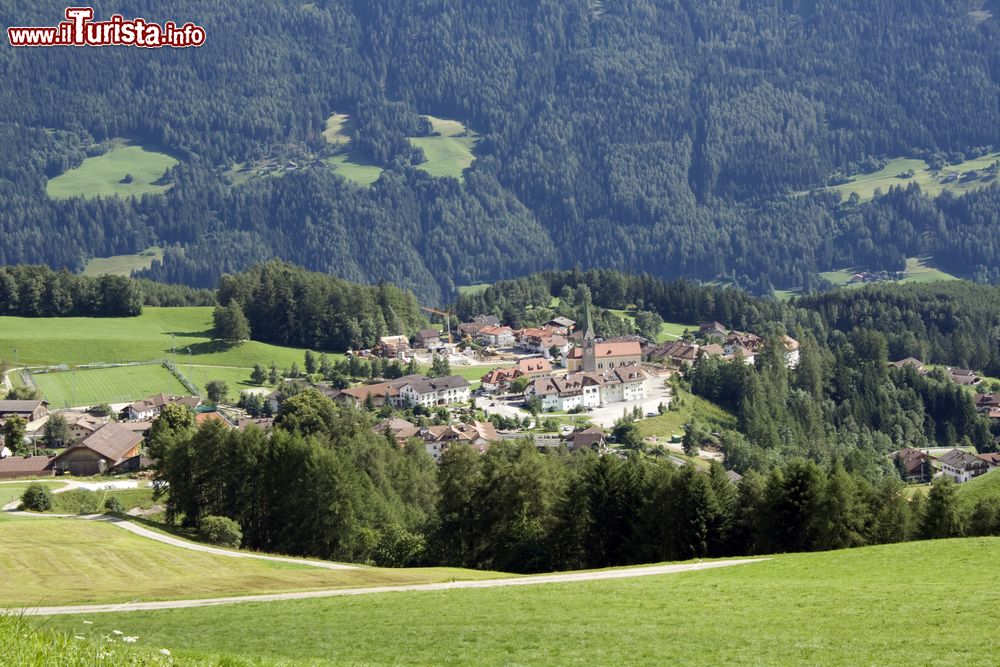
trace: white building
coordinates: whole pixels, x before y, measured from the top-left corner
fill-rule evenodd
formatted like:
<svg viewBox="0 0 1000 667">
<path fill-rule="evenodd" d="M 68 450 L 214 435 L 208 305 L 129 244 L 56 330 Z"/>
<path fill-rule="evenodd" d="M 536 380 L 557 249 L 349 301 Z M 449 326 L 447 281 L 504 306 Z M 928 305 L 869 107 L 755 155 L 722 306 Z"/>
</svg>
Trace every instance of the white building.
<svg viewBox="0 0 1000 667">
<path fill-rule="evenodd" d="M 471 393 L 470 383 L 465 378 L 458 376 L 449 376 L 438 378 L 419 378 L 406 383 L 399 388 L 398 401 L 404 405 L 419 405 L 427 408 L 441 406 L 445 406 L 469 401 Z"/>
<path fill-rule="evenodd" d="M 636 364 L 601 373 L 595 372 L 572 373 L 561 377 L 545 377 L 534 380 L 525 392 L 526 398 L 537 396 L 541 401 L 543 410 L 548 411 L 566 412 L 578 408 L 594 408 L 609 404 L 642 400 L 652 393 L 652 378 Z"/>
</svg>

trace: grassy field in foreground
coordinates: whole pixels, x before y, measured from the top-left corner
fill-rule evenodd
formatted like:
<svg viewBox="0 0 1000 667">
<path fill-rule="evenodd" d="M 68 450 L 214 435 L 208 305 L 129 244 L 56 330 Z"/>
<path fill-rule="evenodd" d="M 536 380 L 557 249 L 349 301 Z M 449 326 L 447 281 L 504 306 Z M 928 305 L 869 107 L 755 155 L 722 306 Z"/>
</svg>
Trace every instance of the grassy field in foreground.
<svg viewBox="0 0 1000 667">
<path fill-rule="evenodd" d="M 164 365 L 147 365 L 36 374 L 32 376 L 37 387 L 54 408 L 88 406 L 104 403 L 123 403 L 141 399 L 154 394 L 185 395 L 190 392 Z"/>
<path fill-rule="evenodd" d="M 290 367 L 293 361 L 302 366 L 304 351 L 254 342 L 249 342 L 233 347 L 211 339 L 212 307 L 156 308 L 147 306 L 141 316 L 133 318 L 34 318 L 0 317 L 0 360 L 14 361 L 13 349 L 17 347 L 19 363 L 31 365 L 76 365 L 97 362 L 146 361 L 176 357 L 178 364 L 186 367 L 189 363 L 247 368 L 258 362 L 268 366 L 273 360 L 281 368 Z M 177 355 L 171 355 L 172 343 Z"/>
<path fill-rule="evenodd" d="M 840 193 L 845 200 L 853 193 L 857 193 L 862 201 L 873 199 L 876 189 L 886 194 L 892 186 L 904 187 L 915 181 L 926 195 L 935 197 L 946 189 L 958 195 L 988 186 L 998 181 L 986 181 L 979 179 L 965 182 L 941 183 L 949 172 L 956 172 L 960 174 L 973 170 L 983 170 L 1000 159 L 1000 153 L 993 153 L 982 157 L 967 161 L 958 165 L 946 165 L 937 175 L 930 171 L 925 160 L 900 158 L 890 160 L 883 169 L 875 173 L 856 176 L 848 183 L 827 188 Z M 900 175 L 911 170 L 914 175 L 910 178 L 901 178 Z"/>
<path fill-rule="evenodd" d="M 151 193 L 161 193 L 169 189 L 169 185 L 156 184 L 168 169 L 178 164 L 177 160 L 165 154 L 146 150 L 142 147 L 121 142 L 116 147 L 102 155 L 85 159 L 79 167 L 71 169 L 47 182 L 47 193 L 51 198 L 60 199 L 81 196 L 89 198 L 100 196 L 133 196 Z M 122 182 L 129 174 L 133 180 L 127 184 Z"/>
<path fill-rule="evenodd" d="M 479 137 L 458 121 L 427 116 L 433 127 L 434 136 L 409 138 L 411 144 L 422 149 L 427 159 L 416 167 L 435 177 L 452 177 L 462 180 L 464 170 L 470 166 L 475 159 L 473 151 Z"/>
<path fill-rule="evenodd" d="M 827 553 L 778 556 L 771 561 L 729 568 L 626 580 L 473 590 L 405 593 L 182 610 L 53 618 L 51 624 L 68 632 L 80 631 L 83 619 L 93 621 L 92 632 L 108 633 L 115 628 L 140 637 L 138 646 L 167 647 L 181 658 L 226 654 L 299 664 L 424 664 L 751 665 L 994 665 L 1000 639 L 994 631 L 999 605 L 991 566 L 1000 545 L 999 539 L 972 539 L 895 545 Z M 950 576 L 927 578 L 946 565 Z"/>
<path fill-rule="evenodd" d="M 135 600 L 181 599 L 269 592 L 432 582 L 484 578 L 498 575 L 471 571 L 443 568 L 405 569 L 360 568 L 355 570 L 328 570 L 311 566 L 222 556 L 188 550 L 163 544 L 128 532 L 112 525 L 78 520 L 38 517 L 8 522 L 0 533 L 0 607 L 13 607 Z"/>
<path fill-rule="evenodd" d="M 130 276 L 133 271 L 139 271 L 150 268 L 154 259 L 163 259 L 163 250 L 159 248 L 151 248 L 138 254 L 112 256 L 108 258 L 93 258 L 88 261 L 83 275 L 94 277 L 105 275 L 117 275 Z"/>
</svg>

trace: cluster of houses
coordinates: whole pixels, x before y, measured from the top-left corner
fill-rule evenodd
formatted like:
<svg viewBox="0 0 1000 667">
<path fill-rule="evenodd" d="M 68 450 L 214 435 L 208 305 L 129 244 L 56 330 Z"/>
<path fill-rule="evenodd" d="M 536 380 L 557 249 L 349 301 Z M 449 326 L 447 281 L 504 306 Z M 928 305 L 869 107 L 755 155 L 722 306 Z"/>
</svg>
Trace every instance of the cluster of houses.
<svg viewBox="0 0 1000 667">
<path fill-rule="evenodd" d="M 469 402 L 471 395 L 471 386 L 468 380 L 460 376 L 449 376 L 432 378 L 421 375 L 408 375 L 387 382 L 365 385 L 339 390 L 317 387 L 320 391 L 339 404 L 360 407 L 367 405 L 378 409 L 387 405 L 398 408 L 421 406 L 426 408 L 445 407 Z M 269 399 L 276 400 L 273 394 Z"/>
<path fill-rule="evenodd" d="M 202 404 L 198 397 L 158 394 L 125 406 L 117 416 L 120 421 L 114 421 L 110 417 L 71 411 L 57 413 L 65 420 L 67 428 L 62 443 L 64 449 L 55 455 L 46 454 L 18 457 L 0 442 L 0 479 L 8 479 L 69 474 L 77 476 L 132 472 L 149 467 L 151 461 L 142 455 L 142 444 L 153 420 L 161 414 L 165 406 L 173 404 L 183 405 L 193 410 Z M 0 423 L 13 415 L 28 421 L 27 437 L 37 446 L 50 415 L 46 400 L 28 401 L 0 401 Z M 206 412 L 195 415 L 199 423 L 214 419 L 223 423 L 226 427 L 244 429 L 253 424 L 261 428 L 270 427 L 272 419 L 230 419 L 218 412 Z"/>
<path fill-rule="evenodd" d="M 755 364 L 757 356 L 765 346 L 765 340 L 756 334 L 732 330 L 717 322 L 711 322 L 700 325 L 695 341 L 679 340 L 647 347 L 642 356 L 652 362 L 663 364 L 677 368 L 694 365 L 701 357 L 716 357 L 728 360 L 738 359 L 749 365 Z M 800 343 L 789 336 L 782 336 L 783 353 L 786 365 L 790 368 L 796 368 L 800 361 Z"/>
<path fill-rule="evenodd" d="M 905 448 L 893 453 L 891 457 L 904 480 L 910 483 L 928 483 L 938 476 L 948 476 L 960 484 L 990 472 L 1000 466 L 1000 453 L 974 454 L 962 449 L 929 449 L 921 450 L 910 448 Z"/>
<path fill-rule="evenodd" d="M 515 329 L 503 324 L 498 317 L 491 315 L 478 315 L 470 321 L 458 325 L 457 330 L 462 340 L 476 344 L 483 348 L 495 351 L 504 350 L 518 351 L 540 355 L 551 360 L 553 348 L 558 351 L 559 356 L 563 356 L 571 350 L 572 333 L 576 323 L 568 318 L 558 317 L 539 327 Z M 395 359 L 406 358 L 414 351 L 421 350 L 432 353 L 449 350 L 449 343 L 444 340 L 442 332 L 435 329 L 426 329 L 419 332 L 412 340 L 402 335 L 381 337 L 377 350 L 382 356 Z"/>
<path fill-rule="evenodd" d="M 455 423 L 446 425 L 426 426 L 416 425 L 404 419 L 393 417 L 378 424 L 375 428 L 376 432 L 391 438 L 399 446 L 405 446 L 408 442 L 415 441 L 423 443 L 428 453 L 437 463 L 448 448 L 456 444 L 467 445 L 483 454 L 494 444 L 506 438 L 526 437 L 520 434 L 515 435 L 499 433 L 491 422 L 472 421 L 468 423 Z M 599 428 L 591 427 L 559 436 L 545 435 L 535 438 L 536 444 L 541 448 L 565 444 L 570 451 L 585 450 L 603 450 L 607 445 L 608 434 Z"/>
</svg>

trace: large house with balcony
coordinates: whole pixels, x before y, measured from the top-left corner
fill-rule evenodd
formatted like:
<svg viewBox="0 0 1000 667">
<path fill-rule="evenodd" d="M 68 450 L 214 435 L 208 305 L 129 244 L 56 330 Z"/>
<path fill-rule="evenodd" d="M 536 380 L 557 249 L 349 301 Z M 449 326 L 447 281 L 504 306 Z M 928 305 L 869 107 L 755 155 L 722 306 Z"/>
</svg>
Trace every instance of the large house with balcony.
<svg viewBox="0 0 1000 667">
<path fill-rule="evenodd" d="M 401 405 L 418 405 L 428 408 L 451 405 L 470 401 L 471 389 L 469 381 L 459 376 L 448 376 L 437 378 L 420 378 L 414 379 L 400 386 L 398 390 L 398 400 Z"/>
</svg>

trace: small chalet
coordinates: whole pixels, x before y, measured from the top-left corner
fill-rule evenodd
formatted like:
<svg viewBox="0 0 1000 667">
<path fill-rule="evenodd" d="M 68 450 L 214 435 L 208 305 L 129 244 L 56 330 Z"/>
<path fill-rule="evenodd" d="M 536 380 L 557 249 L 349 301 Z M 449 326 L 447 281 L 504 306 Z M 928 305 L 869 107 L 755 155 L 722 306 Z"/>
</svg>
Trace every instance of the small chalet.
<svg viewBox="0 0 1000 667">
<path fill-rule="evenodd" d="M 701 339 L 710 340 L 714 339 L 720 341 L 724 341 L 729 334 L 729 330 L 719 322 L 713 321 L 714 322 L 702 323 L 699 327 L 697 336 Z"/>
<path fill-rule="evenodd" d="M 459 423 L 437 426 L 421 427 L 401 418 L 391 418 L 378 425 L 375 431 L 391 436 L 400 447 L 413 438 L 424 442 L 427 451 L 436 461 L 440 461 L 441 456 L 448 447 L 457 443 L 465 444 L 483 452 L 492 444 L 501 440 L 492 423 L 475 421 L 471 423 Z"/>
<path fill-rule="evenodd" d="M 963 483 L 982 475 L 990 470 L 990 464 L 980 457 L 958 449 L 953 449 L 938 458 L 942 472 L 954 479 L 956 483 Z"/>
<path fill-rule="evenodd" d="M 28 423 L 41 419 L 49 414 L 48 410 L 49 402 L 42 400 L 0 400 L 0 419 L 16 416 L 24 418 Z"/>
<path fill-rule="evenodd" d="M 104 417 L 98 417 L 85 413 L 65 413 L 61 416 L 67 421 L 67 435 L 64 444 L 69 445 L 75 444 L 88 437 L 108 423 L 108 418 Z"/>
<path fill-rule="evenodd" d="M 556 333 L 567 335 L 572 332 L 573 328 L 576 326 L 576 322 L 566 317 L 555 317 L 544 325 L 544 327 Z"/>
<path fill-rule="evenodd" d="M 948 371 L 949 378 L 955 383 L 962 386 L 974 386 L 980 384 L 980 379 L 974 371 L 968 369 L 950 368 Z"/>
<path fill-rule="evenodd" d="M 929 483 L 934 475 L 934 469 L 931 463 L 931 457 L 923 452 L 910 448 L 904 448 L 890 455 L 902 477 L 907 483 Z"/>
<path fill-rule="evenodd" d="M 118 423 L 113 422 L 104 426 L 95 433 L 79 443 L 68 448 L 54 459 L 55 469 L 79 476 L 86 476 L 137 469 L 140 465 L 139 456 L 139 447 L 144 437 Z"/>
<path fill-rule="evenodd" d="M 921 360 L 911 357 L 890 363 L 891 365 L 899 369 L 910 367 L 914 368 L 917 372 L 923 372 L 925 369 L 925 364 Z"/>
<path fill-rule="evenodd" d="M 437 350 L 444 346 L 440 332 L 434 329 L 423 329 L 417 333 L 416 341 L 420 348 L 430 350 Z"/>
<path fill-rule="evenodd" d="M 603 431 L 595 427 L 591 427 L 586 429 L 574 432 L 567 437 L 567 445 L 570 450 L 577 451 L 588 449 L 599 450 L 605 446 L 607 441 L 607 434 Z"/>
</svg>

